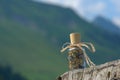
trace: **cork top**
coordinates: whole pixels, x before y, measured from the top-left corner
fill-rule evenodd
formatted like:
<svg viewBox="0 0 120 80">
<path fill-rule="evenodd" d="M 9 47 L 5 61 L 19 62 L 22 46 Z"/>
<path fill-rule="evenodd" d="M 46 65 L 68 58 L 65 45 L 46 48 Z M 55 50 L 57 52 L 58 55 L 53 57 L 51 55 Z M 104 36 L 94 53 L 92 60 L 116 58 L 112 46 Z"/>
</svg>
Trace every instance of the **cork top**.
<svg viewBox="0 0 120 80">
<path fill-rule="evenodd" d="M 80 34 L 78 33 L 71 33 L 70 36 L 70 40 L 71 44 L 76 44 L 80 43 Z"/>
</svg>

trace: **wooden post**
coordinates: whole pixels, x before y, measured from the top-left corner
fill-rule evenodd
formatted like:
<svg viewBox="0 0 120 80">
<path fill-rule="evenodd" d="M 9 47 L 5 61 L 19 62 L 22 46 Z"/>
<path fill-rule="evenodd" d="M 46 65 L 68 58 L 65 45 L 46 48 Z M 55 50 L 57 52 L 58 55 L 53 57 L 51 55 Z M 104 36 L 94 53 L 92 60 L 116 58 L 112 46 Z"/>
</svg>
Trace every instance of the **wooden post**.
<svg viewBox="0 0 120 80">
<path fill-rule="evenodd" d="M 65 73 L 60 76 L 59 79 L 56 80 L 120 80 L 120 60 L 115 60 L 117 61 L 108 62 L 104 64 L 102 64 L 98 66 L 89 68 L 81 69 L 72 70 Z"/>
</svg>

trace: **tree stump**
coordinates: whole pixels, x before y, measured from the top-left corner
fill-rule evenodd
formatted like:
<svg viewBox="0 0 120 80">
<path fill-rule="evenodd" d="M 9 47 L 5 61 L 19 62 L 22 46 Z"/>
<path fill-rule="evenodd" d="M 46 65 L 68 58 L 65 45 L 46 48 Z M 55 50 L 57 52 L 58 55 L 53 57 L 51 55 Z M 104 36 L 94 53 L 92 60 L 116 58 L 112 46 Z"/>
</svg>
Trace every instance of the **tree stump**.
<svg viewBox="0 0 120 80">
<path fill-rule="evenodd" d="M 120 80 L 120 60 L 115 60 L 117 61 L 108 62 L 104 64 L 103 64 L 93 67 L 81 69 L 72 70 L 65 73 L 63 75 L 59 76 L 60 77 L 56 79 L 59 80 Z"/>
</svg>

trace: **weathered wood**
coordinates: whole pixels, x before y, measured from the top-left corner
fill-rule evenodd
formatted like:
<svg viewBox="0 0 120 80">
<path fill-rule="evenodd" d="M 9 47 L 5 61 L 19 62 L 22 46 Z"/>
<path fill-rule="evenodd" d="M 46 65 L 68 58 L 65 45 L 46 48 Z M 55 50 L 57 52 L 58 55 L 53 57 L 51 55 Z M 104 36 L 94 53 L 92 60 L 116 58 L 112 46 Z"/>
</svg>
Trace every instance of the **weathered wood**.
<svg viewBox="0 0 120 80">
<path fill-rule="evenodd" d="M 72 70 L 67 72 L 60 76 L 58 80 L 120 80 L 120 60 L 115 60 L 117 61 L 108 62 L 104 64 L 96 66 L 96 67 L 87 68 L 83 69 Z"/>
</svg>

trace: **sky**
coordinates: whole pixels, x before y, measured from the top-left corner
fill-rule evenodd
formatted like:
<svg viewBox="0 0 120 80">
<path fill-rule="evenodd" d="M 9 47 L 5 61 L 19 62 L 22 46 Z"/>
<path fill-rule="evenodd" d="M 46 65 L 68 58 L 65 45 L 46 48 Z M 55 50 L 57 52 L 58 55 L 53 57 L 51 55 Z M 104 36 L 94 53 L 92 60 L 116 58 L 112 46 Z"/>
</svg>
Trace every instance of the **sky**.
<svg viewBox="0 0 120 80">
<path fill-rule="evenodd" d="M 94 19 L 95 17 L 99 15 L 105 17 L 113 22 L 120 27 L 120 0 L 36 0 L 34 1 L 38 1 L 42 2 L 56 5 L 61 6 L 66 8 L 70 8 L 74 10 L 78 15 L 89 21 L 95 20 Z"/>
</svg>

